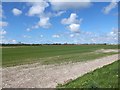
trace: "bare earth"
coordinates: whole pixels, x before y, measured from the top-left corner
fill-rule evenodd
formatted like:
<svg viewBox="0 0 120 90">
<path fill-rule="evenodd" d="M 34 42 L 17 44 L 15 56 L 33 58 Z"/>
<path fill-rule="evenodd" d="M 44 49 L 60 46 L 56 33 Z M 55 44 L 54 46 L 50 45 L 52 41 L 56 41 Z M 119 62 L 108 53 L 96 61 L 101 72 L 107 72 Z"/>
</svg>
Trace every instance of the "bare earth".
<svg viewBox="0 0 120 90">
<path fill-rule="evenodd" d="M 43 65 L 37 64 L 25 65 L 13 67 L 3 68 L 2 71 L 2 81 L 3 79 L 2 87 L 5 88 L 52 88 L 56 87 L 57 84 L 62 84 L 68 82 L 70 80 L 75 79 L 80 76 L 84 75 L 84 74 L 94 70 L 98 68 L 103 67 L 103 66 L 111 63 L 118 60 L 118 54 L 114 55 L 113 55 L 98 59 L 91 61 L 83 62 L 73 63 L 58 65 Z"/>
<path fill-rule="evenodd" d="M 115 52 L 119 52 L 120 50 L 118 49 L 99 49 L 101 50 L 97 50 L 94 52 L 101 53 L 102 51 L 102 53 Z"/>
</svg>

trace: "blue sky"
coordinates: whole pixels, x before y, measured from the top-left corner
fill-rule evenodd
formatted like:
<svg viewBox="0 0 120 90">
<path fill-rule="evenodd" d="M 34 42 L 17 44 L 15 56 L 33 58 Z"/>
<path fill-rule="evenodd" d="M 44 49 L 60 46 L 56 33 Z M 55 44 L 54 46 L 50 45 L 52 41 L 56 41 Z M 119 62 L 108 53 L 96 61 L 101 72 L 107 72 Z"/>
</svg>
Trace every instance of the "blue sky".
<svg viewBox="0 0 120 90">
<path fill-rule="evenodd" d="M 0 33 L 2 40 L 0 43 L 16 43 L 20 42 L 27 43 L 73 43 L 77 44 L 84 43 L 117 43 L 118 37 L 118 7 L 116 2 L 88 2 L 85 3 L 81 2 L 77 2 L 72 3 L 68 2 L 54 2 L 50 1 L 48 2 L 44 0 L 44 1 L 38 3 L 32 2 L 2 2 L 2 5 L 0 5 L 1 10 L 0 11 L 1 14 L 0 17 L 1 18 L 0 25 L 2 27 Z"/>
</svg>

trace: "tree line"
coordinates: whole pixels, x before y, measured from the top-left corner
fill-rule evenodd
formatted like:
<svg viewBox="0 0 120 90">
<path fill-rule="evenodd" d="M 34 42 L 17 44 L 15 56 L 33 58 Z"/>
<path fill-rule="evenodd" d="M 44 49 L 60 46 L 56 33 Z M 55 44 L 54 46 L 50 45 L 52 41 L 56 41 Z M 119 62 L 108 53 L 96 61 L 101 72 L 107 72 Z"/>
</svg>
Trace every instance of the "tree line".
<svg viewBox="0 0 120 90">
<path fill-rule="evenodd" d="M 88 43 L 82 44 L 71 44 L 65 43 L 63 44 L 59 43 L 47 44 L 48 43 L 44 44 L 25 44 L 21 43 L 23 44 L 0 44 L 0 46 L 36 46 L 49 45 L 107 45 L 107 43 L 99 44 L 91 43 L 93 44 L 86 44 Z"/>
</svg>

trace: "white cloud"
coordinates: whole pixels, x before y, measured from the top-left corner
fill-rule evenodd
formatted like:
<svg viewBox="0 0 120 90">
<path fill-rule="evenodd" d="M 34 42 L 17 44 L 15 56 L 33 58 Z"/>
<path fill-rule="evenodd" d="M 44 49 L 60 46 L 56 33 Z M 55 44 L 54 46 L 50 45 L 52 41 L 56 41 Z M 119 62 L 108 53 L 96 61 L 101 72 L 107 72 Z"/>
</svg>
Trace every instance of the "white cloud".
<svg viewBox="0 0 120 90">
<path fill-rule="evenodd" d="M 93 33 L 89 34 L 85 33 L 87 34 L 84 36 L 88 36 L 84 39 L 89 38 L 90 42 L 97 43 L 118 43 L 118 29 L 116 28 L 111 28 L 113 29 L 109 32 L 102 34 Z"/>
<path fill-rule="evenodd" d="M 74 13 L 71 13 L 70 17 L 68 18 L 66 18 L 62 19 L 61 23 L 64 24 L 70 24 L 80 22 L 76 19 L 77 17 L 78 16 Z"/>
<path fill-rule="evenodd" d="M 83 0 L 79 0 L 79 2 L 65 2 L 65 0 L 59 0 L 61 1 L 57 0 L 49 0 L 51 4 L 53 10 L 61 10 L 74 9 L 79 9 L 86 8 L 91 6 L 90 0 L 84 0 L 85 1 L 87 2 L 82 2 Z"/>
<path fill-rule="evenodd" d="M 28 31 L 31 31 L 31 29 L 29 28 L 25 29 Z"/>
<path fill-rule="evenodd" d="M 16 8 L 15 7 L 12 11 L 15 16 L 17 16 L 23 13 L 22 12 L 22 11 Z"/>
<path fill-rule="evenodd" d="M 80 30 L 80 25 L 83 19 L 81 18 L 82 19 L 77 19 L 78 17 L 76 13 L 71 13 L 71 14 L 69 18 L 65 18 L 61 20 L 61 23 L 66 25 L 70 25 L 66 27 L 68 28 L 68 29 L 73 32 L 78 33 Z"/>
<path fill-rule="evenodd" d="M 73 8 L 77 9 L 89 7 L 91 4 L 89 1 L 91 0 L 85 0 L 89 2 L 82 3 L 84 2 L 76 2 L 78 3 L 74 2 L 68 3 L 67 1 L 67 3 L 63 1 L 58 2 L 54 2 L 58 0 L 56 0 L 52 1 L 54 0 L 43 0 L 40 2 L 36 2 L 32 3 L 34 2 L 29 2 L 30 7 L 31 6 L 27 14 L 29 15 L 27 16 L 35 16 L 35 15 L 39 18 L 40 18 L 39 22 L 36 22 L 38 23 L 30 28 L 31 29 L 36 29 L 40 27 L 45 28 L 49 28 L 51 26 L 50 19 L 50 18 L 55 16 L 59 16 L 66 12 L 66 9 L 70 9 Z M 54 9 L 58 10 L 59 10 L 59 11 L 51 13 L 49 12 L 45 12 L 46 8 L 50 6 L 50 3 L 53 10 L 56 10 Z M 75 20 L 77 17 L 74 16 L 74 13 L 72 17 L 72 14 L 70 20 L 73 18 Z M 68 22 L 79 22 L 79 20 L 74 21 L 69 21 L 68 19 Z M 28 29 L 27 31 L 29 31 Z"/>
<path fill-rule="evenodd" d="M 1 31 L 0 29 L 0 35 L 5 35 L 7 32 L 6 31 L 2 29 Z"/>
<path fill-rule="evenodd" d="M 74 34 L 70 34 L 70 36 L 72 39 L 75 35 Z"/>
<path fill-rule="evenodd" d="M 61 23 L 64 24 L 70 24 L 75 23 L 79 23 L 83 20 L 82 19 L 78 20 L 77 17 L 79 17 L 75 14 L 77 13 L 71 13 L 70 17 L 68 18 L 66 18 L 62 19 Z"/>
<path fill-rule="evenodd" d="M 56 13 L 55 12 L 54 16 L 60 16 L 67 11 L 60 11 Z"/>
<path fill-rule="evenodd" d="M 47 17 L 41 16 L 39 23 L 38 21 L 38 26 L 44 28 L 49 28 L 51 26 L 51 22 L 50 24 L 49 19 L 51 18 Z"/>
<path fill-rule="evenodd" d="M 39 18 L 41 19 L 36 23 L 38 24 L 33 25 L 30 29 L 30 30 L 32 29 L 36 29 L 40 27 L 45 28 L 51 28 L 49 27 L 53 24 L 50 23 L 50 18 L 55 16 L 59 16 L 66 12 L 66 10 L 70 8 L 70 9 L 73 8 L 77 9 L 89 7 L 91 4 L 89 1 L 91 0 L 85 0 L 89 2 L 69 2 L 71 3 L 67 2 L 67 3 L 63 1 L 58 2 L 54 2 L 57 0 L 52 1 L 52 0 L 46 0 L 48 1 L 42 0 L 41 2 L 37 2 L 31 3 L 33 2 L 29 3 L 30 6 L 31 4 L 31 6 L 27 14 L 29 15 L 27 16 L 35 16 L 35 15 Z M 83 20 L 82 19 L 78 20 L 77 17 L 79 17 L 75 14 L 77 13 L 71 13 L 70 17 L 69 18 L 65 18 L 60 22 L 63 24 L 81 24 L 79 23 Z M 51 3 L 51 7 L 58 10 L 58 11 L 53 12 L 55 11 L 51 12 L 53 13 L 50 12 L 45 12 L 46 8 L 50 6 Z M 47 2 L 49 1 L 49 3 Z M 27 31 L 29 31 L 28 29 Z"/>
<path fill-rule="evenodd" d="M 28 15 L 31 16 L 43 14 L 44 11 L 47 6 L 48 8 L 49 4 L 45 1 L 43 0 L 40 2 L 29 3 L 32 5 L 28 12 Z"/>
<path fill-rule="evenodd" d="M 106 14 L 107 14 L 113 9 L 117 6 L 117 2 L 111 2 L 109 5 L 103 8 L 103 13 Z"/>
<path fill-rule="evenodd" d="M 38 23 L 34 25 L 30 28 L 25 29 L 28 31 L 31 31 L 33 29 L 38 29 L 40 27 L 47 29 L 51 27 L 52 24 L 51 24 L 49 20 L 50 20 L 50 18 L 45 16 L 40 16 L 39 19 L 41 19 L 37 22 Z"/>
<path fill-rule="evenodd" d="M 112 28 L 112 30 L 109 34 L 108 32 L 108 36 L 114 37 L 118 37 L 118 33 L 119 35 L 118 30 L 117 28 Z"/>
<path fill-rule="evenodd" d="M 59 38 L 61 36 L 57 34 L 56 34 L 51 37 L 55 38 Z"/>
<path fill-rule="evenodd" d="M 40 1 L 42 2 L 38 2 L 30 3 L 28 4 L 32 5 L 29 10 L 28 12 L 28 16 L 32 16 L 37 15 L 37 16 L 40 20 L 36 23 L 38 24 L 35 24 L 35 25 L 28 29 L 26 30 L 29 31 L 32 29 L 36 29 L 40 27 L 45 28 L 49 28 L 51 25 L 52 24 L 48 21 L 50 20 L 50 16 L 47 16 L 45 12 L 45 9 L 49 6 L 48 2 L 47 2 L 44 0 Z"/>
<path fill-rule="evenodd" d="M 70 24 L 68 27 L 68 28 L 70 31 L 78 33 L 80 30 L 80 25 L 78 24 Z"/>
<path fill-rule="evenodd" d="M 14 39 L 8 39 L 2 38 L 4 39 L 0 39 L 0 43 L 11 44 L 16 44 L 18 42 Z"/>
<path fill-rule="evenodd" d="M 25 38 L 31 38 L 31 36 L 25 35 L 22 36 Z"/>
<path fill-rule="evenodd" d="M 90 32 L 86 31 L 88 32 L 84 31 L 81 30 L 80 33 L 71 33 L 73 32 L 65 33 L 63 34 L 63 38 L 67 41 L 65 42 L 77 43 L 75 42 L 80 43 L 118 43 L 118 35 L 119 37 L 118 33 L 119 33 L 117 28 L 112 28 L 112 30 L 108 32 L 104 33 L 100 32 L 91 32 L 93 31 Z"/>
<path fill-rule="evenodd" d="M 43 36 L 44 35 L 40 35 L 41 39 Z"/>
<path fill-rule="evenodd" d="M 14 39 L 9 42 L 13 43 L 17 43 L 18 42 Z"/>
<path fill-rule="evenodd" d="M 0 27 L 4 27 L 8 25 L 8 23 L 3 21 L 0 21 Z"/>
<path fill-rule="evenodd" d="M 2 42 L 5 41 L 4 39 L 7 32 L 6 31 L 2 29 L 1 31 L 0 29 L 0 43 L 4 43 Z"/>
</svg>

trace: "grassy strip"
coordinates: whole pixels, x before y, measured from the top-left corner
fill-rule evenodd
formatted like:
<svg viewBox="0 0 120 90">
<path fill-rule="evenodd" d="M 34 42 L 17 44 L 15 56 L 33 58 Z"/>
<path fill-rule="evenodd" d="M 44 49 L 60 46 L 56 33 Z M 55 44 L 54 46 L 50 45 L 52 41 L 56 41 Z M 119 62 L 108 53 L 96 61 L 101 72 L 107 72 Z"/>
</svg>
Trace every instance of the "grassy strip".
<svg viewBox="0 0 120 90">
<path fill-rule="evenodd" d="M 108 53 L 99 53 L 91 52 L 89 53 L 75 54 L 63 55 L 49 58 L 45 58 L 41 60 L 41 63 L 44 64 L 57 64 L 66 63 L 73 62 L 71 63 L 77 62 L 81 62 L 91 60 L 97 59 L 103 57 L 110 55 L 117 54 L 112 52 Z"/>
<path fill-rule="evenodd" d="M 86 74 L 81 77 L 80 77 L 75 80 L 71 81 L 68 83 L 64 85 L 60 85 L 60 84 L 56 87 L 60 89 L 61 88 L 116 88 L 120 87 L 119 85 L 118 87 L 118 69 L 120 70 L 118 67 L 118 62 L 120 63 L 120 61 L 115 61 L 117 62 L 112 63 L 112 64 L 105 66 L 102 68 L 96 70 L 92 72 Z"/>
</svg>

